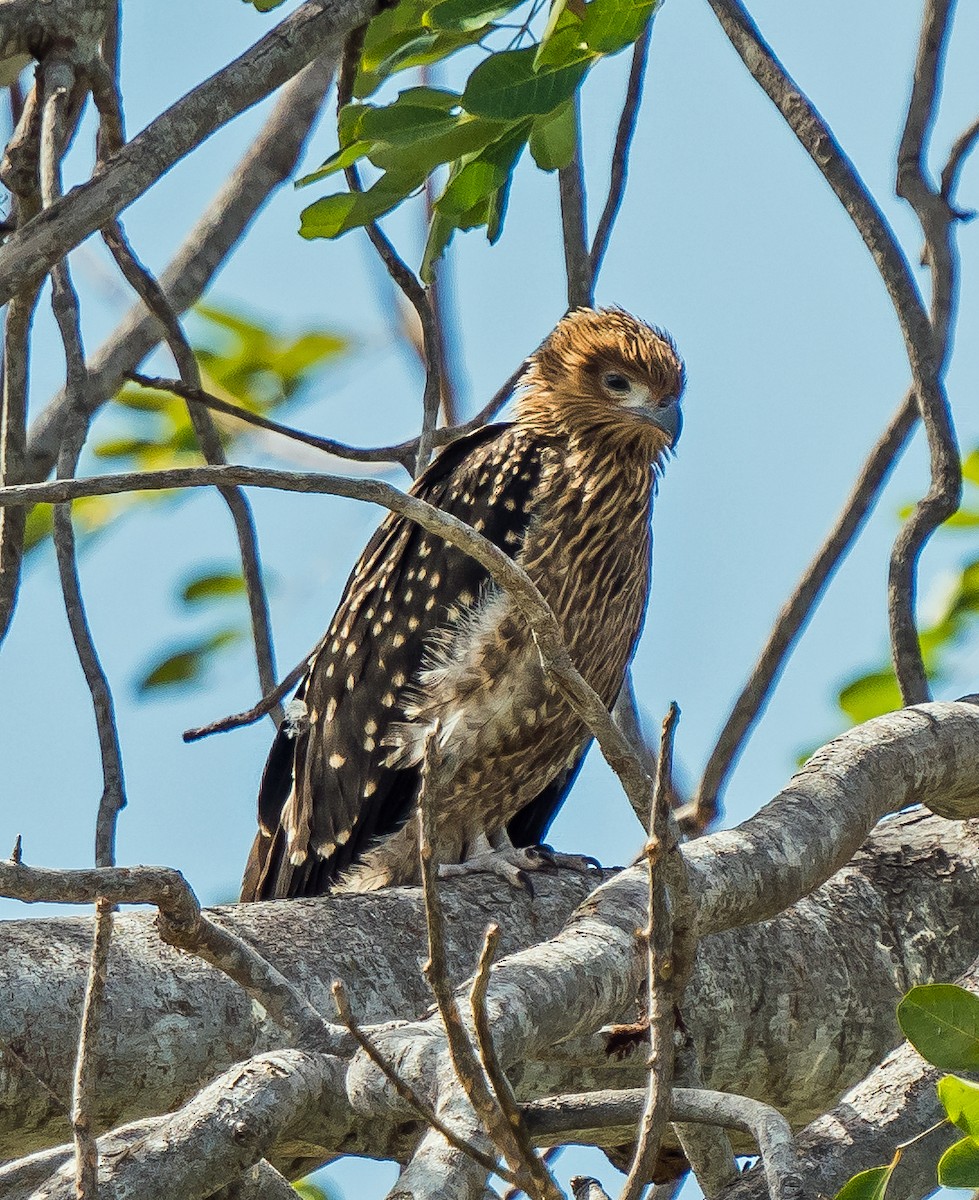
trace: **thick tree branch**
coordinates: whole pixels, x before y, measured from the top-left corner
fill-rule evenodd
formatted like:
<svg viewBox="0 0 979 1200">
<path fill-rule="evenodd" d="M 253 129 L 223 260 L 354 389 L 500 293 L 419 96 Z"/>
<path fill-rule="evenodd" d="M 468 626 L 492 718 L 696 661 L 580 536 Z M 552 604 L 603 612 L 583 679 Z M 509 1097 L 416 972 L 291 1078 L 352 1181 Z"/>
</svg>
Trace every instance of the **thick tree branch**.
<svg viewBox="0 0 979 1200">
<path fill-rule="evenodd" d="M 774 921 L 707 938 L 702 944 L 686 1010 L 704 1062 L 707 1086 L 749 1094 L 778 1107 L 798 1126 L 823 1112 L 897 1042 L 892 1005 L 911 982 L 957 975 L 979 952 L 979 935 L 971 918 L 979 876 L 979 830 L 916 813 L 885 823 L 855 862 L 808 899 Z M 628 1014 L 642 974 L 633 934 L 642 916 L 646 886 L 639 869 L 633 874 L 636 904 L 623 914 L 619 895 L 588 902 L 561 938 L 513 955 L 520 942 L 546 939 L 588 889 L 587 881 L 572 871 L 539 880 L 535 902 L 505 886 L 488 896 L 484 880 L 454 882 L 444 889 L 450 970 L 460 975 L 478 951 L 478 928 L 488 914 L 500 923 L 505 958 L 494 968 L 488 1000 L 497 1049 L 519 1096 L 525 1099 L 586 1088 L 640 1087 L 644 1050 L 619 1062 L 607 1059 L 601 1037 L 554 1044 L 570 1027 L 561 1014 L 569 999 L 602 987 L 609 969 L 626 978 L 612 1007 L 600 997 L 590 1018 L 574 1012 L 574 1027 L 594 1028 Z M 173 1106 L 234 1061 L 251 1058 L 271 1032 L 233 983 L 198 962 L 160 946 L 146 915 L 119 916 L 110 967 L 105 1027 L 128 1031 L 102 1049 L 99 1097 L 101 1120 L 126 1121 Z M 398 889 L 389 893 L 248 905 L 220 918 L 257 945 L 316 1003 L 325 1004 L 333 978 L 343 978 L 365 1020 L 377 1022 L 421 1012 L 428 1000 L 415 966 L 424 949 L 418 890 Z M 0 987 L 8 1001 L 0 1012 L 0 1038 L 58 1091 L 73 1058 L 65 1032 L 77 1018 L 87 961 L 86 922 L 8 922 L 0 964 Z M 342 1091 L 309 1116 L 316 1124 L 303 1135 L 305 1158 L 342 1151 L 405 1158 L 415 1144 L 418 1121 L 354 1070 Z M 6 1155 L 28 1152 L 64 1139 L 65 1117 L 30 1075 L 4 1062 L 0 1134 Z M 421 1092 L 430 1086 L 433 1023 L 387 1031 L 375 1024 L 371 1036 L 396 1050 L 399 1069 Z M 790 1023 L 777 1015 L 785 994 L 804 995 L 807 1001 Z M 622 927 L 621 955 L 608 957 L 605 947 L 616 918 Z M 566 948 L 588 941 L 595 953 L 582 959 Z M 541 994 L 528 1008 L 525 988 Z"/>
<path fill-rule="evenodd" d="M 903 1146 L 900 1163 L 888 1188 L 888 1196 L 898 1200 L 916 1200 L 935 1191 L 937 1160 L 950 1143 L 962 1135 L 951 1124 L 940 1126 L 946 1115 L 938 1099 L 935 1085 L 944 1072 L 928 1064 L 907 1042 L 895 1050 L 859 1084 L 848 1092 L 836 1107 L 810 1124 L 798 1137 L 799 1168 L 808 1194 L 834 1195 L 850 1177 L 860 1171 L 889 1163 L 898 1144 Z M 764 1182 L 752 1172 L 723 1194 L 723 1200 L 765 1200 Z M 955 982 L 973 991 L 979 991 L 979 961 Z"/>
<path fill-rule="evenodd" d="M 166 944 L 195 955 L 223 972 L 261 1005 L 289 1035 L 311 1048 L 335 1052 L 350 1048 L 342 1030 L 328 1024 L 319 1013 L 252 945 L 202 912 L 196 896 L 180 872 L 169 868 L 104 866 L 88 869 L 60 871 L 26 866 L 19 859 L 0 862 L 0 895 L 29 903 L 46 902 L 74 903 L 153 904 L 159 909 L 157 931 Z"/>
</svg>

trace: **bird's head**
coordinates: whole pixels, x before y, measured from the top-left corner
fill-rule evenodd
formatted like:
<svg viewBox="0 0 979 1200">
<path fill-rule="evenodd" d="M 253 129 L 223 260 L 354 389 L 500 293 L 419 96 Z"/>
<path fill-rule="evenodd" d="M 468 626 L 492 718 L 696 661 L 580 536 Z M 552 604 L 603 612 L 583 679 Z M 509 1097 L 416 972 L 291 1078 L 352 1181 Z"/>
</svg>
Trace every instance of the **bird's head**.
<svg viewBox="0 0 979 1200">
<path fill-rule="evenodd" d="M 565 316 L 529 360 L 520 384 L 524 391 L 517 404 L 517 421 L 545 433 L 564 435 L 579 443 L 593 439 L 610 440 L 643 450 L 653 462 L 676 444 L 681 428 L 680 400 L 684 385 L 684 366 L 670 337 L 620 309 L 578 309 Z"/>
</svg>

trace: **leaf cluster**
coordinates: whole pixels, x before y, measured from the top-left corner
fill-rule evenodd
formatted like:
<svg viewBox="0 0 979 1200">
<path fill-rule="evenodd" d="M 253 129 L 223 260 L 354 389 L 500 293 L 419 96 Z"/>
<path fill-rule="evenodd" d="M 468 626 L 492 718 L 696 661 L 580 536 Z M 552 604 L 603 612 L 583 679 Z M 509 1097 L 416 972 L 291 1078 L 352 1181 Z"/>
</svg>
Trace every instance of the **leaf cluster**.
<svg viewBox="0 0 979 1200">
<path fill-rule="evenodd" d="M 377 175 L 365 189 L 340 192 L 320 198 L 302 211 L 300 233 L 306 238 L 333 238 L 371 223 L 395 209 L 437 175 L 444 176 L 431 210 L 420 276 L 427 283 L 455 231 L 484 227 L 491 244 L 500 237 L 515 168 L 526 147 L 541 170 L 554 171 L 572 162 L 578 138 L 576 96 L 590 68 L 602 57 L 617 53 L 635 41 L 656 10 L 658 0 L 554 0 L 539 39 L 531 33 L 541 0 L 405 0 L 375 16 L 367 28 L 353 89 L 354 99 L 338 112 L 339 149 L 319 169 L 299 180 L 299 187 L 313 184 L 367 160 Z M 368 99 L 392 76 L 411 67 L 429 66 L 471 46 L 486 51 L 460 92 L 427 86 L 406 88 L 386 105 Z M 517 31 L 504 48 L 490 49 L 508 29 Z"/>
<path fill-rule="evenodd" d="M 913 987 L 899 1004 L 897 1016 L 902 1032 L 924 1058 L 939 1069 L 972 1073 L 979 1071 L 979 997 L 959 986 L 948 984 L 931 984 Z M 937 1084 L 938 1097 L 949 1121 L 964 1134 L 942 1154 L 937 1166 L 937 1184 L 948 1187 L 979 1188 L 979 1085 L 951 1073 L 942 1077 Z M 898 1147 L 891 1163 L 861 1172 L 850 1179 L 837 1195 L 836 1200 L 883 1200 L 892 1176 L 900 1161 L 906 1143 Z"/>
</svg>

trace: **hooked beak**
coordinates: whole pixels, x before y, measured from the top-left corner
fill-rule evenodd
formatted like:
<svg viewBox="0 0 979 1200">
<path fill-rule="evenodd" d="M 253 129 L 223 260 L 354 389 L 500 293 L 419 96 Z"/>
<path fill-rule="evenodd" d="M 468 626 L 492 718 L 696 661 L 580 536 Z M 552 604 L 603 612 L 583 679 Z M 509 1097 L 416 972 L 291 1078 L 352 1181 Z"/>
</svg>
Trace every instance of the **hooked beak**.
<svg viewBox="0 0 979 1200">
<path fill-rule="evenodd" d="M 665 406 L 650 406 L 644 405 L 634 410 L 644 420 L 654 425 L 669 437 L 669 448 L 674 449 L 679 439 L 682 429 L 682 416 L 679 400 L 674 400 Z"/>
</svg>

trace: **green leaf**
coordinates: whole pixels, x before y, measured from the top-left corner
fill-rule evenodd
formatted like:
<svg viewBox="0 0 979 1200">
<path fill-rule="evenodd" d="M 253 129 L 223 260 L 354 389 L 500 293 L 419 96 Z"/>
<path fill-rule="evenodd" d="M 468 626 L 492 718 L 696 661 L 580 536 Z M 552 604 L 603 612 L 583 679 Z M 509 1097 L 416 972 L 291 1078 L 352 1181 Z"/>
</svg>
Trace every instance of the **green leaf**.
<svg viewBox="0 0 979 1200">
<path fill-rule="evenodd" d="M 859 1173 L 851 1178 L 836 1195 L 835 1200 L 883 1200 L 889 1182 L 894 1169 L 894 1164 L 873 1168 Z"/>
<path fill-rule="evenodd" d="M 429 174 L 440 164 L 453 162 L 477 152 L 490 143 L 498 139 L 507 126 L 500 122 L 492 122 L 462 114 L 446 132 L 412 144 L 409 149 L 399 146 L 383 145 L 371 151 L 370 160 L 378 167 L 387 171 L 402 171 L 408 168 Z"/>
<path fill-rule="evenodd" d="M 938 1183 L 946 1187 L 955 1188 L 979 1188 L 979 1142 L 970 1137 L 966 1137 L 955 1143 L 945 1151 L 938 1162 L 937 1173 Z"/>
<path fill-rule="evenodd" d="M 898 1007 L 898 1020 L 903 1033 L 923 1057 L 936 1066 L 946 1070 L 979 1071 L 979 998 L 963 988 L 950 984 L 928 984 L 911 988 Z"/>
<path fill-rule="evenodd" d="M 939 1080 L 937 1089 L 940 1100 L 950 1120 L 973 1139 L 979 1139 L 979 1086 L 953 1075 L 948 1075 Z"/>
<path fill-rule="evenodd" d="M 324 197 L 302 210 L 301 214 L 300 235 L 307 239 L 320 237 L 332 239 L 364 223 L 353 217 L 360 196 L 356 193 L 346 192 Z"/>
<path fill-rule="evenodd" d="M 588 47 L 598 53 L 615 54 L 636 40 L 656 9 L 659 0 L 589 0 L 582 26 L 583 38 Z"/>
<path fill-rule="evenodd" d="M 414 142 L 446 132 L 456 124 L 456 117 L 440 109 L 422 105 L 405 104 L 398 101 L 384 107 L 368 107 L 360 124 L 361 138 L 397 145 L 409 145 Z"/>
<path fill-rule="evenodd" d="M 422 21 L 425 26 L 436 30 L 457 31 L 472 31 L 482 29 L 490 23 L 512 11 L 523 0 L 443 0 L 424 13 Z"/>
<path fill-rule="evenodd" d="M 963 479 L 973 484 L 979 485 L 979 448 L 973 450 L 963 459 L 962 466 L 962 471 Z"/>
<path fill-rule="evenodd" d="M 296 188 L 304 187 L 309 185 L 347 168 L 367 155 L 373 145 L 373 141 L 361 140 L 352 143 L 348 146 L 344 147 L 331 156 L 316 170 L 298 179 L 295 183 Z"/>
<path fill-rule="evenodd" d="M 839 694 L 838 701 L 841 708 L 854 723 L 859 723 L 902 707 L 903 702 L 897 682 L 892 670 L 888 668 L 882 671 L 872 672 L 857 678 L 846 685 Z"/>
<path fill-rule="evenodd" d="M 269 12 L 280 6 L 285 0 L 245 0 L 246 3 L 250 3 L 260 12 Z"/>
<path fill-rule="evenodd" d="M 241 630 L 229 628 L 218 632 L 200 641 L 186 645 L 170 653 L 147 669 L 137 684 L 138 691 L 141 695 L 171 687 L 185 685 L 199 680 L 208 666 L 215 652 L 242 639 L 243 635 Z"/>
<path fill-rule="evenodd" d="M 378 46 L 376 55 L 387 54 L 374 64 L 373 59 L 365 53 L 354 87 L 354 95 L 360 99 L 369 96 L 392 74 L 414 67 L 428 65 L 445 59 L 458 50 L 477 42 L 485 35 L 485 31 L 480 29 L 468 31 L 438 31 L 416 28 L 408 40 L 401 36 L 392 40 L 386 47 Z"/>
<path fill-rule="evenodd" d="M 529 141 L 529 148 L 538 168 L 548 172 L 560 169 L 568 165 L 573 159 L 577 141 L 576 113 L 574 103 L 569 100 L 552 113 L 535 119 Z"/>
<path fill-rule="evenodd" d="M 427 86 L 417 86 L 399 91 L 399 102 L 409 105 L 438 109 L 444 112 L 449 112 L 460 107 L 461 97 L 459 93 L 452 90 Z"/>
<path fill-rule="evenodd" d="M 488 198 L 506 183 L 527 141 L 530 127 L 528 122 L 520 122 L 501 138 L 490 144 L 463 166 L 449 182 L 435 205 L 440 214 L 457 219 Z"/>
<path fill-rule="evenodd" d="M 435 267 L 450 242 L 455 231 L 458 227 L 455 221 L 435 211 L 432 215 L 420 269 L 420 277 L 424 283 L 430 284 L 433 279 Z"/>
<path fill-rule="evenodd" d="M 245 582 L 240 572 L 215 572 L 196 576 L 189 580 L 181 590 L 181 598 L 185 604 L 192 606 L 210 601 L 235 597 L 245 594 Z"/>
<path fill-rule="evenodd" d="M 477 67 L 470 76 L 462 97 L 463 107 L 472 114 L 494 119 L 513 121 L 525 117 L 543 115 L 551 112 L 571 97 L 585 74 L 592 56 L 583 52 L 571 63 L 542 66 L 538 73 L 534 71 L 535 48 L 494 53 Z"/>
<path fill-rule="evenodd" d="M 303 1179 L 292 1184 L 293 1188 L 303 1200 L 333 1200 L 333 1194 L 318 1186 L 312 1183 L 310 1179 Z"/>
<path fill-rule="evenodd" d="M 364 193 L 340 193 L 319 199 L 301 212 L 300 234 L 305 238 L 335 238 L 352 229 L 364 226 L 390 211 L 421 186 L 425 177 L 413 167 L 410 173 L 388 171 Z"/>
</svg>

